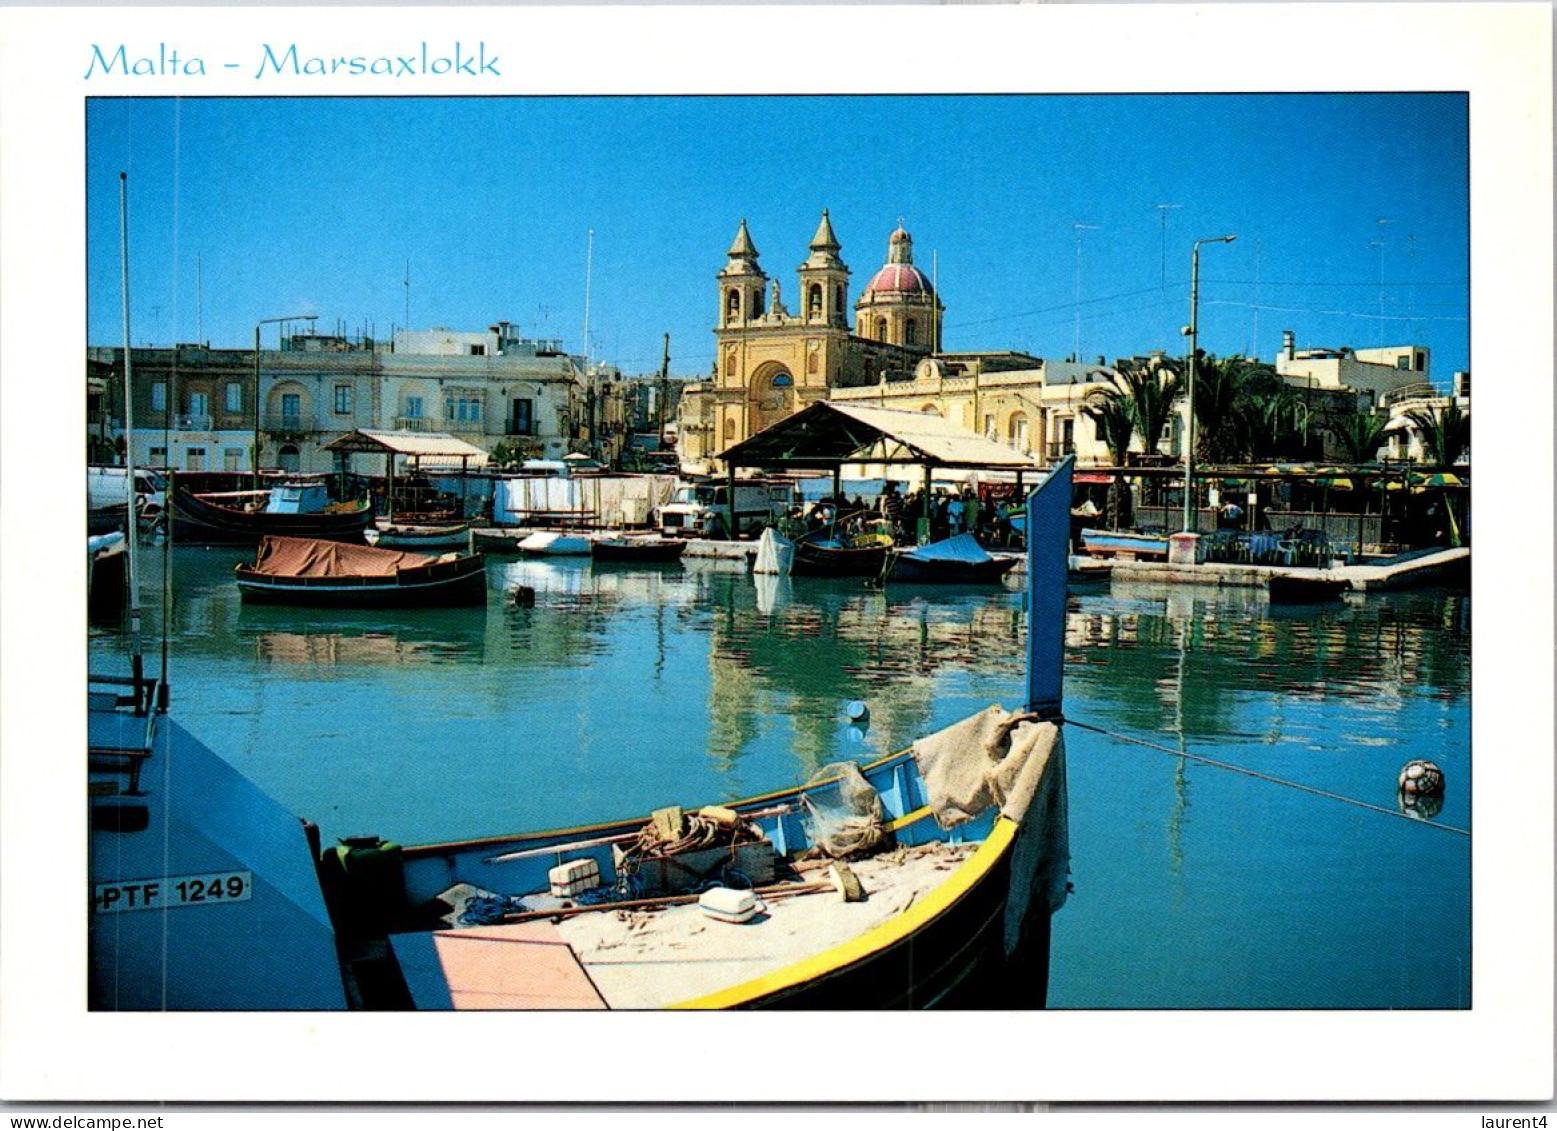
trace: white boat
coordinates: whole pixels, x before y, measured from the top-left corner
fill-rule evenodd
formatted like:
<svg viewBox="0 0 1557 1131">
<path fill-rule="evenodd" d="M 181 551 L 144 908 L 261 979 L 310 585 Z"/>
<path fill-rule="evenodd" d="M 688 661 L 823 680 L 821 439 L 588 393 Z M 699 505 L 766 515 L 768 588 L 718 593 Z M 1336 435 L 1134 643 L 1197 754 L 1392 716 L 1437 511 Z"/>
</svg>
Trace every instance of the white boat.
<svg viewBox="0 0 1557 1131">
<path fill-rule="evenodd" d="M 592 541 L 587 536 L 548 531 L 533 533 L 518 543 L 517 549 L 525 554 L 556 556 L 590 556 Z"/>
<path fill-rule="evenodd" d="M 441 524 L 397 523 L 390 520 L 378 520 L 376 525 L 364 531 L 365 541 L 371 546 L 394 549 L 439 549 L 468 548 L 473 521 Z"/>
</svg>

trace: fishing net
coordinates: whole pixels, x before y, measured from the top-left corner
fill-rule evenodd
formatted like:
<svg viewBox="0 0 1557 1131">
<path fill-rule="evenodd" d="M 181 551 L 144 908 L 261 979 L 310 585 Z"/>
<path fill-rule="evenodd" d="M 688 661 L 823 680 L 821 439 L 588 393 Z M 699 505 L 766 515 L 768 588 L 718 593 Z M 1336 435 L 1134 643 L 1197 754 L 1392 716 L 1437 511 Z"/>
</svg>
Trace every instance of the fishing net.
<svg viewBox="0 0 1557 1131">
<path fill-rule="evenodd" d="M 854 763 L 836 763 L 825 766 L 813 775 L 800 797 L 807 813 L 812 844 L 827 856 L 837 860 L 869 852 L 886 842 L 885 810 L 880 797 Z"/>
</svg>

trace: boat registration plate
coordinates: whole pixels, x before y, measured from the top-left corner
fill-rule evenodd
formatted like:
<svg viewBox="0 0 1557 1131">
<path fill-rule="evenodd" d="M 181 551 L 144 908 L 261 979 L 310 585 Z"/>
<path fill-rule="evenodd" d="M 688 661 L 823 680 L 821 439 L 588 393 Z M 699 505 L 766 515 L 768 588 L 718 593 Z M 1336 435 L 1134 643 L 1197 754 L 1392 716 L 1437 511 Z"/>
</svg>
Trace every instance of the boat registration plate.
<svg viewBox="0 0 1557 1131">
<path fill-rule="evenodd" d="M 251 871 L 233 871 L 219 873 L 161 877 L 146 879 L 115 881 L 96 885 L 94 889 L 94 912 L 99 913 L 115 913 L 199 905 L 214 905 L 248 900 L 252 897 L 253 879 Z"/>
</svg>

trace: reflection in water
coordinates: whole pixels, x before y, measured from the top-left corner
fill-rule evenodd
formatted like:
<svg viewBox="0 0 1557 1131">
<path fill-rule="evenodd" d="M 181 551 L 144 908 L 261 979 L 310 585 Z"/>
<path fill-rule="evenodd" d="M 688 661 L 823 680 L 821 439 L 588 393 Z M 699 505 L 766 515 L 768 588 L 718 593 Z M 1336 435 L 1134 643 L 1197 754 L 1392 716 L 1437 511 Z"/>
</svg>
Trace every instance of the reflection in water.
<svg viewBox="0 0 1557 1131">
<path fill-rule="evenodd" d="M 244 551 L 178 548 L 169 632 L 176 714 L 289 808 L 322 824 L 326 838 L 369 830 L 407 844 L 595 821 L 786 786 L 832 761 L 883 755 L 992 703 L 1017 706 L 1024 686 L 1025 603 L 1017 589 L 872 589 L 852 580 L 754 578 L 739 564 L 688 562 L 683 569 L 594 569 L 588 559 L 489 558 L 487 608 L 350 614 L 240 606 L 231 573 Z M 1459 839 L 1076 730 L 1069 743 L 1071 835 L 1076 895 L 1055 922 L 1055 1006 L 1458 1006 L 1468 1001 L 1469 855 Z M 1114 583 L 1068 599 L 1065 696 L 1070 717 L 1394 809 L 1399 767 L 1414 756 L 1432 758 L 1451 781 L 1441 820 L 1470 826 L 1469 596 L 1442 592 L 1374 595 L 1307 609 L 1272 608 L 1260 592 Z M 123 632 L 93 632 L 91 651 L 123 662 Z M 1402 872 L 1430 878 L 1408 905 L 1397 897 Z M 869 727 L 854 726 L 842 709 L 852 699 L 870 704 Z M 147 635 L 156 640 L 162 612 L 148 594 Z M 516 607 L 509 596 L 521 585 L 535 590 L 533 607 Z"/>
</svg>

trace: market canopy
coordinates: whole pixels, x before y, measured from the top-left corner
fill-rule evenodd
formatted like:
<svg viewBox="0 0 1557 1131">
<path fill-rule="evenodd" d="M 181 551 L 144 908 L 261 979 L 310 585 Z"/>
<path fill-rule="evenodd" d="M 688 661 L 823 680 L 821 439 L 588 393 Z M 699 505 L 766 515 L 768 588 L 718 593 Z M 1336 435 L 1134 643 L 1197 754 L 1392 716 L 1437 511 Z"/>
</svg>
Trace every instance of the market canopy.
<svg viewBox="0 0 1557 1131">
<path fill-rule="evenodd" d="M 1032 458 L 933 414 L 819 401 L 718 454 L 727 466 L 836 470 L 842 463 L 911 464 L 951 468 L 1033 470 L 1038 466 Z"/>
<path fill-rule="evenodd" d="M 324 445 L 325 450 L 347 454 L 364 453 L 405 456 L 413 459 L 420 465 L 480 467 L 485 465 L 489 457 L 486 451 L 446 433 L 375 430 L 358 429 Z"/>
</svg>

